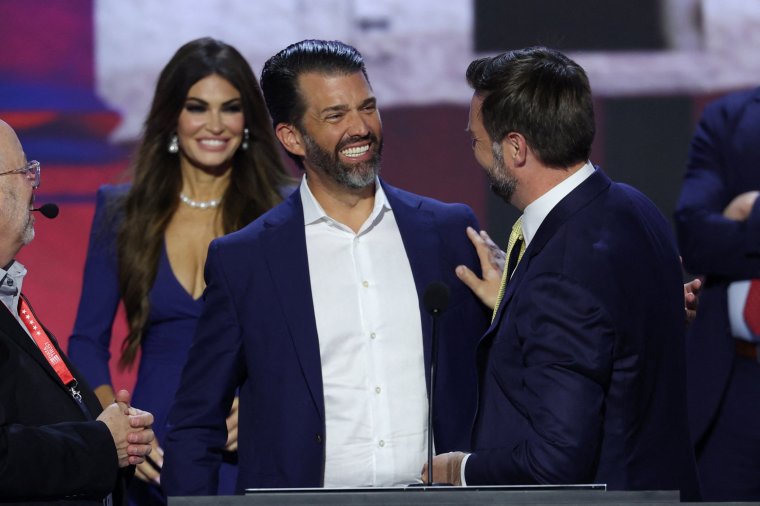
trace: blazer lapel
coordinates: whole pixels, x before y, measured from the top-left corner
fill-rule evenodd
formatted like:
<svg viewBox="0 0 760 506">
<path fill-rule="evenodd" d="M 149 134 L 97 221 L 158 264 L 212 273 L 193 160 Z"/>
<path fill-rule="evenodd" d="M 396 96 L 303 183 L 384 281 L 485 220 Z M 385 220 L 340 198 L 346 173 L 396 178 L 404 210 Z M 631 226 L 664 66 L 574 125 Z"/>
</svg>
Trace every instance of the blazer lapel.
<svg viewBox="0 0 760 506">
<path fill-rule="evenodd" d="M 424 352 L 426 371 L 429 371 L 431 360 L 431 343 L 432 321 L 423 304 L 423 296 L 426 288 L 431 283 L 442 279 L 440 256 L 441 249 L 439 236 L 432 213 L 422 207 L 422 199 L 415 195 L 400 191 L 393 187 L 381 181 L 382 186 L 390 204 L 400 232 L 412 272 L 418 297 L 421 317 Z"/>
<path fill-rule="evenodd" d="M 266 230 L 262 236 L 266 260 L 271 270 L 276 294 L 285 315 L 285 321 L 298 356 L 299 362 L 313 400 L 322 420 L 324 420 L 324 401 L 319 343 L 313 304 L 306 246 L 304 221 L 300 193 L 297 189 L 277 210 L 280 211 L 268 216 L 265 223 Z"/>
<path fill-rule="evenodd" d="M 4 333 L 7 337 L 26 353 L 40 366 L 56 385 L 65 391 L 66 390 L 60 379 L 30 336 L 24 330 L 21 325 L 4 305 L 0 309 L 0 332 Z M 63 355 L 53 336 L 45 329 L 60 354 Z"/>
<path fill-rule="evenodd" d="M 534 253 L 533 243 L 526 249 L 526 250 L 508 282 L 500 304 L 490 326 L 481 338 L 483 340 L 499 327 L 500 321 L 511 299 L 518 289 L 524 277 L 524 273 L 528 268 L 531 259 Z"/>
<path fill-rule="evenodd" d="M 491 334 L 499 325 L 501 319 L 511 299 L 518 290 L 533 257 L 537 255 L 565 222 L 570 217 L 580 210 L 599 194 L 610 186 L 611 180 L 598 168 L 589 177 L 560 201 L 549 213 L 540 226 L 509 281 L 501 303 L 491 325 L 484 335 L 481 341 Z"/>
</svg>

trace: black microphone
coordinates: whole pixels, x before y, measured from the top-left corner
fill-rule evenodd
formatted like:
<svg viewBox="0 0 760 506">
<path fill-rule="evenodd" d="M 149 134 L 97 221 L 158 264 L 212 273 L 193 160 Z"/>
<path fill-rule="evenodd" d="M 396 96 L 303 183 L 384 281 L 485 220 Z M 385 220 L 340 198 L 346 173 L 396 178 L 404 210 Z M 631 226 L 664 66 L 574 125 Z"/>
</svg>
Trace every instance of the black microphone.
<svg viewBox="0 0 760 506">
<path fill-rule="evenodd" d="M 427 460 L 428 468 L 428 486 L 449 486 L 452 484 L 445 484 L 433 483 L 432 475 L 433 467 L 433 400 L 435 389 L 434 390 L 436 375 L 437 353 L 437 328 L 436 324 L 438 317 L 448 306 L 450 301 L 450 289 L 446 284 L 440 281 L 436 281 L 428 285 L 423 294 L 423 304 L 425 308 L 430 314 L 432 319 L 431 330 L 431 358 L 429 379 L 427 432 L 428 438 L 428 456 Z"/>
<path fill-rule="evenodd" d="M 423 304 L 425 308 L 432 316 L 436 316 L 441 313 L 447 308 L 450 301 L 450 289 L 446 284 L 440 281 L 436 281 L 427 286 L 423 295 Z"/>
<path fill-rule="evenodd" d="M 59 208 L 56 204 L 52 203 L 46 203 L 40 207 L 31 209 L 31 211 L 39 211 L 44 217 L 49 219 L 53 219 L 57 217 L 59 213 Z"/>
</svg>

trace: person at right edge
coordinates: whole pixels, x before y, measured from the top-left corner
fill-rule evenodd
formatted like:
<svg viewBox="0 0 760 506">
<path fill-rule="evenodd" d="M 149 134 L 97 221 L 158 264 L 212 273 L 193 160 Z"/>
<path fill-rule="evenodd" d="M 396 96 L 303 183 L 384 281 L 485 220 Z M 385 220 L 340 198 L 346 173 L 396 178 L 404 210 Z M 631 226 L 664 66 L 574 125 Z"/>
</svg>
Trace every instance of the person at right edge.
<svg viewBox="0 0 760 506">
<path fill-rule="evenodd" d="M 687 365 L 689 416 L 704 499 L 712 501 L 760 501 L 760 368 L 757 344 L 760 338 L 760 204 L 757 199 L 760 183 L 760 88 L 726 95 L 707 106 L 693 136 L 682 190 L 675 216 L 675 222 L 684 264 L 688 271 L 705 277 L 698 314 L 687 335 Z"/>
<path fill-rule="evenodd" d="M 650 200 L 632 187 L 612 181 L 589 161 L 595 126 L 591 89 L 586 73 L 578 64 L 553 49 L 534 47 L 476 60 L 467 69 L 467 80 L 474 90 L 468 126 L 476 159 L 486 172 L 496 193 L 523 213 L 510 236 L 502 299 L 496 304 L 492 325 L 480 341 L 477 353 L 479 388 L 471 454 L 456 452 L 435 456 L 433 481 L 472 485 L 605 483 L 610 490 L 680 490 L 682 500 L 699 499 L 699 487 L 687 420 L 684 323 L 684 295 L 679 258 L 674 237 L 666 220 Z"/>
</svg>

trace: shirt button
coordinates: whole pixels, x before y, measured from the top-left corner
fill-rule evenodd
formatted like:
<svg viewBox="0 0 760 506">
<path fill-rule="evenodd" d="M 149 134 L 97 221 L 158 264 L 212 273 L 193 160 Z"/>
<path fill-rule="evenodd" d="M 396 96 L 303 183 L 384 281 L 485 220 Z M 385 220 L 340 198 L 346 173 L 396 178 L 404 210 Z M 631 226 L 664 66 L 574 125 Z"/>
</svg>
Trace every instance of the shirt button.
<svg viewBox="0 0 760 506">
<path fill-rule="evenodd" d="M 6 283 L 9 286 L 13 286 L 14 284 L 13 280 L 11 278 L 7 278 Z"/>
<path fill-rule="evenodd" d="M 375 388 L 375 390 L 376 394 L 380 394 L 381 392 L 381 386 L 380 388 L 379 386 Z"/>
<path fill-rule="evenodd" d="M 365 281 L 362 282 L 362 286 L 366 288 L 369 286 L 369 282 L 365 280 Z"/>
<path fill-rule="evenodd" d="M 316 434 L 315 439 L 317 443 L 321 443 L 322 441 L 322 437 L 320 433 Z"/>
<path fill-rule="evenodd" d="M 384 440 L 380 440 L 378 444 L 380 448 L 385 446 L 385 444 Z"/>
<path fill-rule="evenodd" d="M 370 335 L 370 338 L 374 340 L 375 338 L 376 340 L 376 333 L 372 332 Z"/>
</svg>

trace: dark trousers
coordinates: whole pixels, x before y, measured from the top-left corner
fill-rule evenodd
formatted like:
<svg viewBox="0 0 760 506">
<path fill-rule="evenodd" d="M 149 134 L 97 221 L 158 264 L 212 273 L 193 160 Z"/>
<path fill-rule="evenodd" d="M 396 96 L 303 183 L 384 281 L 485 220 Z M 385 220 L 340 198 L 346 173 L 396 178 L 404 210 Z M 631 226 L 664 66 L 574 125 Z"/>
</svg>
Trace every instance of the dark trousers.
<svg viewBox="0 0 760 506">
<path fill-rule="evenodd" d="M 752 359 L 737 356 L 734 361 L 734 367 L 717 416 L 707 436 L 697 449 L 697 461 L 701 480 L 703 500 L 708 501 L 760 501 L 760 363 Z"/>
</svg>

